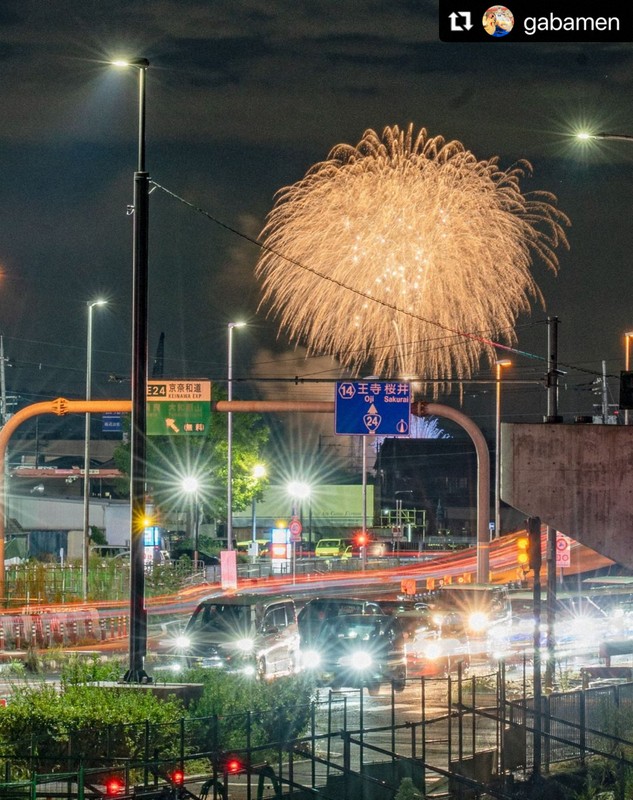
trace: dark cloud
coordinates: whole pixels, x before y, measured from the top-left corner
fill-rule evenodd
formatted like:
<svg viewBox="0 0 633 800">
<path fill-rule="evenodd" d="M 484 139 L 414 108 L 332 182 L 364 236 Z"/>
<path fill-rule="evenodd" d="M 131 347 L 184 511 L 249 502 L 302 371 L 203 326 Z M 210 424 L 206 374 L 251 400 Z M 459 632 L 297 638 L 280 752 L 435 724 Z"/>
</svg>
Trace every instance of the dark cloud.
<svg viewBox="0 0 633 800">
<path fill-rule="evenodd" d="M 620 144 L 581 151 L 573 146 L 568 132 L 580 124 L 633 133 L 633 49 L 632 45 L 444 44 L 437 40 L 437 3 L 414 0 L 281 3 L 276 0 L 107 0 L 5 0 L 0 11 L 0 103 L 0 195 L 4 211 L 0 258 L 5 273 L 0 294 L 0 326 L 11 354 L 22 364 L 11 376 L 15 388 L 36 393 L 82 393 L 86 301 L 105 290 L 111 301 L 95 329 L 95 381 L 101 394 L 118 394 L 126 384 L 109 385 L 107 375 L 129 371 L 131 223 L 125 207 L 131 201 L 136 131 L 136 75 L 112 70 L 105 63 L 117 53 L 148 56 L 148 162 L 152 177 L 222 222 L 255 238 L 279 188 L 294 182 L 341 141 L 356 144 L 366 129 L 409 123 L 461 141 L 481 159 L 498 154 L 504 168 L 525 157 L 535 166 L 524 188 L 553 191 L 572 220 L 570 254 L 562 254 L 559 278 L 536 271 L 549 310 L 562 318 L 561 349 L 568 361 L 600 370 L 603 358 L 614 375 L 621 363 L 621 333 L 633 324 L 628 298 L 633 194 L 633 148 Z M 259 289 L 252 276 L 258 247 L 176 200 L 156 191 L 151 198 L 151 277 L 150 352 L 165 330 L 167 364 L 174 373 L 224 376 L 226 323 L 242 314 L 250 320 L 242 341 L 244 367 L 257 360 L 259 376 L 266 374 L 259 348 L 278 355 L 288 344 L 259 308 Z M 535 308 L 532 323 L 520 332 L 523 349 L 545 354 L 544 311 Z M 545 370 L 541 361 L 531 360 L 521 367 L 537 378 Z M 535 408 L 544 396 L 537 387 L 530 403 Z M 592 397 L 582 397 L 586 411 Z"/>
</svg>

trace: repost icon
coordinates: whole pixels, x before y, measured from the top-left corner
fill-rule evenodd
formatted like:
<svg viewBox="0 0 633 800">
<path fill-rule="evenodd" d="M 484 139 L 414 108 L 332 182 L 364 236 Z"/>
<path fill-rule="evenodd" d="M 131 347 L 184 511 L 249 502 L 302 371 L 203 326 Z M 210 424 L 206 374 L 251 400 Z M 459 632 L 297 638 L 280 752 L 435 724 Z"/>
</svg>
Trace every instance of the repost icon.
<svg viewBox="0 0 633 800">
<path fill-rule="evenodd" d="M 451 31 L 457 32 L 458 31 L 469 31 L 473 26 L 471 20 L 471 11 L 456 11 L 449 15 Z"/>
<path fill-rule="evenodd" d="M 530 0 L 529 4 L 517 5 L 516 0 L 508 0 L 513 3 L 513 9 L 501 4 L 487 5 L 491 0 L 439 0 L 439 38 L 446 42 L 489 42 L 493 40 L 509 42 L 631 42 L 633 38 L 633 3 L 624 3 L 620 0 L 601 0 L 599 7 L 594 0 L 575 0 L 573 4 L 566 0 Z"/>
</svg>

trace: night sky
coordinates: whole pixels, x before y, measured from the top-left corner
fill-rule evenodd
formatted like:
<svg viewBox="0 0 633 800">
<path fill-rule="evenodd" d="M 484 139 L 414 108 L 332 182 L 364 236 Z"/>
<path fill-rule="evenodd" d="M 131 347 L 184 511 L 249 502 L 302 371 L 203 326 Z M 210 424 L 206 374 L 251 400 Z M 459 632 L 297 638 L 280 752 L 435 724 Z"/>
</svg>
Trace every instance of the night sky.
<svg viewBox="0 0 633 800">
<path fill-rule="evenodd" d="M 80 397 L 85 390 L 87 301 L 107 296 L 109 306 L 94 311 L 93 397 L 129 397 L 131 309 L 131 220 L 125 209 L 131 201 L 136 155 L 137 75 L 107 66 L 115 56 L 144 56 L 152 63 L 147 75 L 147 165 L 152 179 L 245 236 L 240 236 L 156 189 L 151 196 L 149 366 L 161 332 L 165 332 L 165 372 L 169 375 L 226 378 L 226 323 L 246 318 L 249 327 L 234 333 L 235 378 L 335 375 L 328 359 L 304 359 L 257 307 L 261 292 L 252 274 L 259 250 L 245 237 L 257 237 L 279 189 L 296 181 L 338 143 L 357 144 L 366 129 L 408 124 L 461 141 L 481 159 L 498 155 L 504 168 L 525 157 L 535 169 L 523 189 L 552 191 L 571 220 L 569 253 L 561 250 L 558 278 L 537 263 L 534 274 L 548 305 L 519 320 L 519 347 L 541 358 L 547 355 L 546 313 L 560 316 L 560 359 L 566 371 L 560 409 L 567 417 L 591 413 L 595 398 L 589 387 L 605 360 L 615 403 L 623 354 L 623 332 L 633 329 L 630 282 L 633 244 L 633 143 L 603 143 L 581 149 L 569 135 L 580 128 L 633 134 L 633 46 L 629 44 L 441 43 L 437 35 L 437 3 L 420 0 L 365 1 L 189 0 L 54 0 L 4 0 L 0 9 L 0 202 L 2 207 L 0 321 L 6 355 L 16 363 L 7 372 L 7 388 L 25 403 L 60 396 Z M 545 412 L 545 390 L 537 384 L 506 387 L 506 411 L 515 420 L 538 421 Z M 494 415 L 492 386 L 467 386 L 465 404 L 486 428 Z M 542 360 L 517 355 L 509 378 L 539 381 L 547 368 Z M 265 382 L 236 385 L 235 395 L 282 397 L 288 385 Z M 333 399 L 330 384 L 314 384 L 295 391 L 306 399 Z M 489 367 L 482 368 L 480 378 L 493 378 Z"/>
</svg>

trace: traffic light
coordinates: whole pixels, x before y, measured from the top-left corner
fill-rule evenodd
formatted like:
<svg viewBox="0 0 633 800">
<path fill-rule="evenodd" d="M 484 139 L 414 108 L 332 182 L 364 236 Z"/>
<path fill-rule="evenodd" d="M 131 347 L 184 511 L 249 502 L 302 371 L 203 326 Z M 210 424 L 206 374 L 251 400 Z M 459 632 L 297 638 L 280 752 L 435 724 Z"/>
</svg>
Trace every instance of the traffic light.
<svg viewBox="0 0 633 800">
<path fill-rule="evenodd" d="M 227 774 L 237 774 L 245 769 L 245 765 L 239 757 L 232 755 L 225 757 L 223 764 L 223 771 Z"/>
<path fill-rule="evenodd" d="M 529 570 L 529 541 L 528 537 L 522 536 L 516 540 L 517 556 L 517 563 L 525 570 Z"/>
<path fill-rule="evenodd" d="M 539 517 L 530 517 L 527 521 L 527 526 L 529 538 L 529 567 L 536 572 L 540 571 L 542 558 L 541 555 L 541 521 Z"/>
<path fill-rule="evenodd" d="M 125 785 L 123 781 L 120 777 L 112 776 L 107 779 L 105 783 L 105 791 L 106 797 L 113 798 L 111 797 L 116 797 L 124 793 Z"/>
<path fill-rule="evenodd" d="M 355 540 L 358 547 L 365 547 L 368 542 L 368 536 L 365 532 L 361 531 L 356 535 Z"/>
<path fill-rule="evenodd" d="M 620 371 L 620 378 L 619 407 L 622 410 L 629 410 L 633 409 L 633 372 L 629 371 Z"/>
<path fill-rule="evenodd" d="M 174 769 L 168 776 L 170 783 L 174 786 L 179 787 L 184 785 L 184 779 L 185 777 L 183 769 Z"/>
</svg>

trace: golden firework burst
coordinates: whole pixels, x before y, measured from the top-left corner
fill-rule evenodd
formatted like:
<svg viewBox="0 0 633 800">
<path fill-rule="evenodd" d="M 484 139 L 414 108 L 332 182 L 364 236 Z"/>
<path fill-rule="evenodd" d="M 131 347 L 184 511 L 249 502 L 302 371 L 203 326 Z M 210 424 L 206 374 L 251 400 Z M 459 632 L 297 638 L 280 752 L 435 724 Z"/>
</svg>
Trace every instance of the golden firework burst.
<svg viewBox="0 0 633 800">
<path fill-rule="evenodd" d="M 367 369 L 386 377 L 408 376 L 445 381 L 471 377 L 483 358 L 493 362 L 495 354 L 488 337 L 513 345 L 518 314 L 529 311 L 531 301 L 544 302 L 531 270 L 534 259 L 556 272 L 559 266 L 555 248 L 568 245 L 564 229 L 570 221 L 556 206 L 556 197 L 546 192 L 521 193 L 520 181 L 532 171 L 525 160 L 503 171 L 496 157 L 480 161 L 459 142 L 429 137 L 423 128 L 416 136 L 412 125 L 405 129 L 386 127 L 381 136 L 369 129 L 356 147 L 339 144 L 298 182 L 279 191 L 260 238 L 265 245 L 255 271 L 263 281 L 263 302 L 278 319 L 281 328 L 291 340 L 305 344 L 310 353 L 331 354 L 356 374 Z"/>
</svg>

